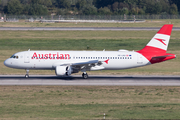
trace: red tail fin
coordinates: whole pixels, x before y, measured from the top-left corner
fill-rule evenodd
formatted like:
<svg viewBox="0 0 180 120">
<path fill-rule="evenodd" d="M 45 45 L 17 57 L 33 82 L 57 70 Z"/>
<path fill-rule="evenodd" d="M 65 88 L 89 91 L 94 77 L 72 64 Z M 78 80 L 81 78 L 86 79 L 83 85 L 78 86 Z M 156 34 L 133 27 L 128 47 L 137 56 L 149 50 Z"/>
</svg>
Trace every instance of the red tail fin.
<svg viewBox="0 0 180 120">
<path fill-rule="evenodd" d="M 148 59 L 151 63 L 155 63 L 164 61 L 170 59 L 172 59 L 176 57 L 174 54 L 168 54 L 166 53 L 168 46 L 169 42 L 172 29 L 173 25 L 171 24 L 168 24 L 164 25 L 150 41 L 142 50 L 136 51 L 141 54 Z M 155 57 L 161 56 L 165 56 L 168 55 L 172 55 L 170 56 L 158 58 Z"/>
</svg>

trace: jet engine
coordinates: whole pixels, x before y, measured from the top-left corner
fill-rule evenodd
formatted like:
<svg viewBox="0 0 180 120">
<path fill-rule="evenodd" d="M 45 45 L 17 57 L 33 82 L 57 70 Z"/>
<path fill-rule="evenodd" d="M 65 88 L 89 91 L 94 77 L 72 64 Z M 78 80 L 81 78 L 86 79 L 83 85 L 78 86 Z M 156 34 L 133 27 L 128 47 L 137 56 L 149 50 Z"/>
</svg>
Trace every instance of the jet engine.
<svg viewBox="0 0 180 120">
<path fill-rule="evenodd" d="M 71 75 L 72 71 L 73 71 L 71 67 L 72 66 L 57 66 L 55 72 L 57 76 L 62 76 L 67 75 L 67 76 Z"/>
</svg>

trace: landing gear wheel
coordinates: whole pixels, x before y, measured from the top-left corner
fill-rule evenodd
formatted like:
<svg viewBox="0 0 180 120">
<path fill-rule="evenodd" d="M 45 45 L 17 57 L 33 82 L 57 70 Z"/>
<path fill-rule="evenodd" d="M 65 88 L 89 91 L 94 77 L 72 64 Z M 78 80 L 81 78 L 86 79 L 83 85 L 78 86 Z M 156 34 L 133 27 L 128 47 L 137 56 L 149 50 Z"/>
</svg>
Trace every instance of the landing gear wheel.
<svg viewBox="0 0 180 120">
<path fill-rule="evenodd" d="M 88 78 L 88 74 L 87 73 L 83 73 L 82 76 L 85 80 L 86 79 Z"/>
<path fill-rule="evenodd" d="M 26 73 L 25 78 L 29 78 L 29 71 L 30 70 L 26 69 Z"/>
<path fill-rule="evenodd" d="M 29 75 L 27 74 L 26 73 L 25 78 L 29 78 Z"/>
</svg>

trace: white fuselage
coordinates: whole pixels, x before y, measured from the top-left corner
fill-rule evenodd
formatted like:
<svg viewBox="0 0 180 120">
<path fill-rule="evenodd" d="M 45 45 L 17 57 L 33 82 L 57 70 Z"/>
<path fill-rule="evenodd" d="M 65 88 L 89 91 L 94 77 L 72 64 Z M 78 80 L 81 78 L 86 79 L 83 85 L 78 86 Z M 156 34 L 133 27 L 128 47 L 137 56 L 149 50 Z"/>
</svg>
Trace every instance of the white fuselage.
<svg viewBox="0 0 180 120">
<path fill-rule="evenodd" d="M 5 61 L 5 65 L 12 68 L 23 69 L 55 69 L 56 66 L 69 63 L 69 64 L 74 63 L 78 63 L 95 60 L 102 61 L 101 68 L 105 70 L 110 70 L 125 69 L 137 67 L 146 65 L 151 64 L 144 56 L 136 52 L 132 51 L 23 51 L 25 52 L 21 52 L 14 54 L 14 56 L 18 56 L 18 58 L 10 58 Z M 89 69 L 92 70 L 100 70 L 98 69 Z M 103 62 L 106 61 L 107 59 L 107 62 Z"/>
</svg>

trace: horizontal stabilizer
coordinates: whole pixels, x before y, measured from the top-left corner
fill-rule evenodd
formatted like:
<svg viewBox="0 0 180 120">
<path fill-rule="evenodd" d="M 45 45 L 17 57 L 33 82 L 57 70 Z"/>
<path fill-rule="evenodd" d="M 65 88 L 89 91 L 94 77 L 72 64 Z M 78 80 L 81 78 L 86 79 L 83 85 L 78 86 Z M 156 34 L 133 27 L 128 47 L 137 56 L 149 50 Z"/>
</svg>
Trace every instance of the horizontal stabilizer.
<svg viewBox="0 0 180 120">
<path fill-rule="evenodd" d="M 165 56 L 160 56 L 152 57 L 152 59 L 164 58 L 169 57 L 174 55 L 163 55 Z"/>
<path fill-rule="evenodd" d="M 165 61 L 168 60 L 176 58 L 176 55 L 172 54 L 167 53 L 169 54 L 161 56 L 152 57 L 150 61 L 151 63 L 152 64 Z"/>
</svg>

